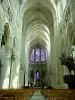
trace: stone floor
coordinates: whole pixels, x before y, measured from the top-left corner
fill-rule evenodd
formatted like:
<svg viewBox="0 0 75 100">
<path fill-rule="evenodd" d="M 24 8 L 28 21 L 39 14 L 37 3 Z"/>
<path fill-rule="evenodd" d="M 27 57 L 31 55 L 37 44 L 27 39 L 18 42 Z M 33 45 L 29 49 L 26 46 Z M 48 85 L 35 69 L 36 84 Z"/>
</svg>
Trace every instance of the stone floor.
<svg viewBox="0 0 75 100">
<path fill-rule="evenodd" d="M 35 92 L 31 99 L 29 100 L 46 100 L 42 95 L 40 92 L 40 90 L 35 90 Z"/>
</svg>

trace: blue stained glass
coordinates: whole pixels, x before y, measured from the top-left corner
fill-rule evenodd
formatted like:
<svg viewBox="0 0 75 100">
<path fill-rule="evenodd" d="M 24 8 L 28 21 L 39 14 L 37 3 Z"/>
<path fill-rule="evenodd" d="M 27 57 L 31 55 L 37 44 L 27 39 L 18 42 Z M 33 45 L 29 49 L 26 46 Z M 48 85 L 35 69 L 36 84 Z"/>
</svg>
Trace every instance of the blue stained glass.
<svg viewBox="0 0 75 100">
<path fill-rule="evenodd" d="M 45 61 L 45 50 L 43 49 L 41 49 L 41 61 Z"/>
<path fill-rule="evenodd" d="M 31 61 L 34 61 L 34 50 L 33 48 L 31 55 Z"/>
<path fill-rule="evenodd" d="M 34 53 L 34 49 L 32 50 L 32 52 L 31 52 L 31 61 L 34 61 L 34 59 L 35 59 L 35 61 L 40 61 L 40 56 L 41 56 L 41 61 L 45 61 L 46 60 L 47 61 L 48 60 L 48 53 L 46 49 L 43 49 L 43 48 L 41 49 L 41 55 L 40 55 L 40 49 L 38 48 L 36 49 L 36 52 Z M 35 57 L 35 58 L 34 58 Z"/>
<path fill-rule="evenodd" d="M 36 61 L 39 61 L 40 59 L 40 51 L 37 47 L 36 52 Z"/>
<path fill-rule="evenodd" d="M 40 79 L 40 75 L 39 72 L 38 73 L 37 71 L 35 75 L 36 79 Z"/>
</svg>

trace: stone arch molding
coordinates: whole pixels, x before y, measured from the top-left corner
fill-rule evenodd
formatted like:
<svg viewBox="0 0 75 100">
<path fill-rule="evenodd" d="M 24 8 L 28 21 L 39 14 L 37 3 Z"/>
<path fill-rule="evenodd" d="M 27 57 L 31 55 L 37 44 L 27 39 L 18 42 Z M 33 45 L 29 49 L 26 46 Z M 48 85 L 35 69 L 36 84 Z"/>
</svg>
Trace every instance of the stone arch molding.
<svg viewBox="0 0 75 100">
<path fill-rule="evenodd" d="M 49 36 L 50 34 L 50 32 L 48 28 L 42 21 L 38 20 L 35 20 L 37 21 L 32 21 L 34 22 L 30 23 L 27 29 L 28 32 L 30 30 L 28 29 L 34 30 L 35 27 L 37 26 L 37 27 L 42 29 L 46 32 L 47 32 Z M 36 23 L 37 23 L 37 24 L 36 25 Z M 45 26 L 46 26 L 46 27 L 45 28 Z"/>
<path fill-rule="evenodd" d="M 20 10 L 20 14 L 21 13 L 20 15 L 23 17 L 26 10 L 30 8 L 30 7 L 38 2 L 38 3 L 42 3 L 45 7 L 51 11 L 52 11 L 53 17 L 54 20 L 56 17 L 56 10 L 54 6 L 51 1 L 53 0 L 29 0 L 31 1 L 25 0 Z"/>
<path fill-rule="evenodd" d="M 34 43 L 33 46 L 32 45 L 29 49 L 30 55 L 32 51 L 37 45 L 37 43 Z M 39 48 L 42 48 L 46 49 L 45 45 L 40 45 L 40 43 L 38 44 Z"/>
<path fill-rule="evenodd" d="M 45 11 L 42 11 L 43 10 L 37 11 L 38 8 L 40 8 L 41 9 L 38 5 L 38 8 L 35 7 L 33 6 L 37 6 L 38 1 L 37 3 L 34 3 L 33 5 L 30 6 L 30 8 L 27 9 L 27 10 L 25 10 L 25 12 L 24 12 L 24 16 L 23 16 L 23 26 L 24 26 L 23 30 L 24 32 L 23 32 L 25 34 L 26 33 L 26 30 L 30 24 L 38 20 L 44 23 L 45 26 L 46 25 L 49 28 L 49 30 L 51 33 L 54 33 L 54 18 L 53 18 L 53 13 L 52 13 L 51 9 L 49 9 L 46 7 L 41 3 L 42 6 L 44 8 Z M 27 14 L 28 14 L 29 18 L 26 20 L 25 18 L 27 18 Z M 35 11 L 31 13 L 31 10 L 33 10 L 34 9 Z M 30 10 L 31 15 L 28 14 Z M 47 16 L 47 14 L 49 15 Z M 39 17 L 38 15 L 40 15 Z M 52 19 L 51 21 L 50 19 Z M 40 6 L 40 3 L 39 3 Z M 47 11 L 47 14 L 46 14 Z M 34 15 L 32 16 L 32 15 Z M 29 20 L 27 21 L 27 20 Z M 27 13 L 28 12 L 28 13 Z M 49 17 L 48 17 L 49 16 Z M 25 20 L 24 19 L 25 19 Z M 25 24 L 24 24 L 25 23 Z"/>
<path fill-rule="evenodd" d="M 29 3 L 28 3 L 29 6 L 27 6 L 27 3 L 25 2 L 25 5 L 23 5 L 24 6 L 24 16 L 23 16 L 23 20 L 26 15 L 26 12 L 27 10 L 30 10 L 35 8 L 36 11 L 36 7 L 35 6 L 38 3 L 43 5 L 42 7 L 44 8 L 45 7 L 45 9 L 47 9 L 48 11 L 51 12 L 51 13 L 48 14 L 52 14 L 50 15 L 51 17 L 53 19 L 52 22 L 48 23 L 48 21 L 51 21 L 51 20 L 49 20 L 50 18 L 46 19 L 47 18 L 47 15 L 46 16 L 43 13 L 40 14 L 45 20 L 42 21 L 41 22 L 44 22 L 44 24 L 42 24 L 48 27 L 48 26 L 46 23 L 50 24 L 50 25 L 53 24 L 54 25 L 54 17 L 56 13 L 55 13 L 55 10 L 52 4 L 49 0 L 45 2 L 45 1 L 41 1 L 41 0 L 37 1 L 37 0 L 34 1 L 35 0 L 29 1 Z M 36 17 L 35 18 L 32 18 L 32 20 L 31 21 L 28 21 L 26 22 L 26 20 L 24 21 L 24 23 L 23 23 L 24 25 L 23 25 L 23 32 L 25 34 L 27 33 L 28 36 L 28 33 L 26 32 L 26 29 L 28 29 L 29 24 L 29 25 L 34 22 L 37 21 L 37 18 Z M 33 28 L 33 30 L 31 29 L 33 31 L 32 33 L 35 33 L 35 29 Z M 36 28 L 40 28 L 37 25 Z M 44 38 L 46 37 L 43 35 Z M 51 30 L 50 30 L 50 33 L 51 33 Z M 35 13 L 35 15 L 37 14 Z M 38 20 L 40 20 L 39 18 Z M 45 31 L 45 29 L 43 29 Z M 35 26 L 35 25 L 32 25 Z M 44 27 L 41 27 L 44 28 Z M 47 4 L 47 3 L 49 3 Z M 40 10 L 38 9 L 38 10 Z M 28 23 L 26 24 L 26 23 Z M 49 29 L 51 29 L 49 28 Z M 53 30 L 55 30 L 53 29 Z M 26 6 L 25 5 L 26 5 Z M 22 10 L 23 11 L 23 10 Z M 42 20 L 42 19 L 41 20 Z M 27 25 L 28 24 L 28 25 Z M 27 26 L 26 25 L 27 25 Z M 39 25 L 40 26 L 40 25 Z M 27 28 L 26 28 L 27 27 Z M 46 30 L 47 31 L 47 30 Z M 39 33 L 39 32 L 38 32 Z M 47 32 L 46 32 L 47 33 Z M 52 32 L 53 33 L 53 32 Z M 41 38 L 40 39 L 41 39 Z"/>
</svg>

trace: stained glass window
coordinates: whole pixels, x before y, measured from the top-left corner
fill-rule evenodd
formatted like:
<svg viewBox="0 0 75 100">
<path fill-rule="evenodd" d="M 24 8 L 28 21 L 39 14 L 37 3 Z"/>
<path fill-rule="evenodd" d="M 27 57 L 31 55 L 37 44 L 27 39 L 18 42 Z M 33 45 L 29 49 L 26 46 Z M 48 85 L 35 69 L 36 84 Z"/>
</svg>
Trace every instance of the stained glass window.
<svg viewBox="0 0 75 100">
<path fill-rule="evenodd" d="M 45 50 L 43 49 L 41 49 L 41 61 L 45 61 Z"/>
<path fill-rule="evenodd" d="M 40 49 L 37 48 L 36 51 L 36 61 L 39 61 L 40 59 Z"/>
<path fill-rule="evenodd" d="M 34 56 L 35 58 L 36 63 L 37 62 L 40 61 L 40 57 L 41 57 L 41 61 L 45 61 L 46 60 L 47 62 L 48 58 L 48 54 L 47 50 L 43 49 L 41 49 L 41 55 L 40 52 L 40 48 L 38 48 L 32 50 L 31 55 L 31 61 L 34 61 Z M 35 50 L 35 54 L 34 51 L 34 50 Z"/>
<path fill-rule="evenodd" d="M 40 79 L 40 75 L 38 71 L 37 71 L 35 75 L 36 80 Z"/>
<path fill-rule="evenodd" d="M 34 50 L 33 48 L 31 55 L 31 61 L 34 61 Z"/>
</svg>

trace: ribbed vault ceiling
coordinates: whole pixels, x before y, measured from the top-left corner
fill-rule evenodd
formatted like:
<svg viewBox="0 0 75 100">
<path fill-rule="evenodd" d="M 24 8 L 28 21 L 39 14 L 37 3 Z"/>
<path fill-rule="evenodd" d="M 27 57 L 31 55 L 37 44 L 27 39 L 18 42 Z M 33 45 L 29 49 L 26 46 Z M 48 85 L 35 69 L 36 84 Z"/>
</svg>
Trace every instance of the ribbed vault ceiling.
<svg viewBox="0 0 75 100">
<path fill-rule="evenodd" d="M 23 35 L 25 35 L 25 40 L 26 38 L 29 48 L 30 49 L 31 49 L 35 46 L 39 45 L 39 46 L 48 49 L 46 50 L 50 50 L 50 34 L 51 36 L 54 32 L 53 29 L 54 31 L 54 26 L 53 15 L 51 11 L 41 3 L 37 1 L 37 2 L 33 4 L 26 10 L 24 14 L 23 27 Z"/>
</svg>

